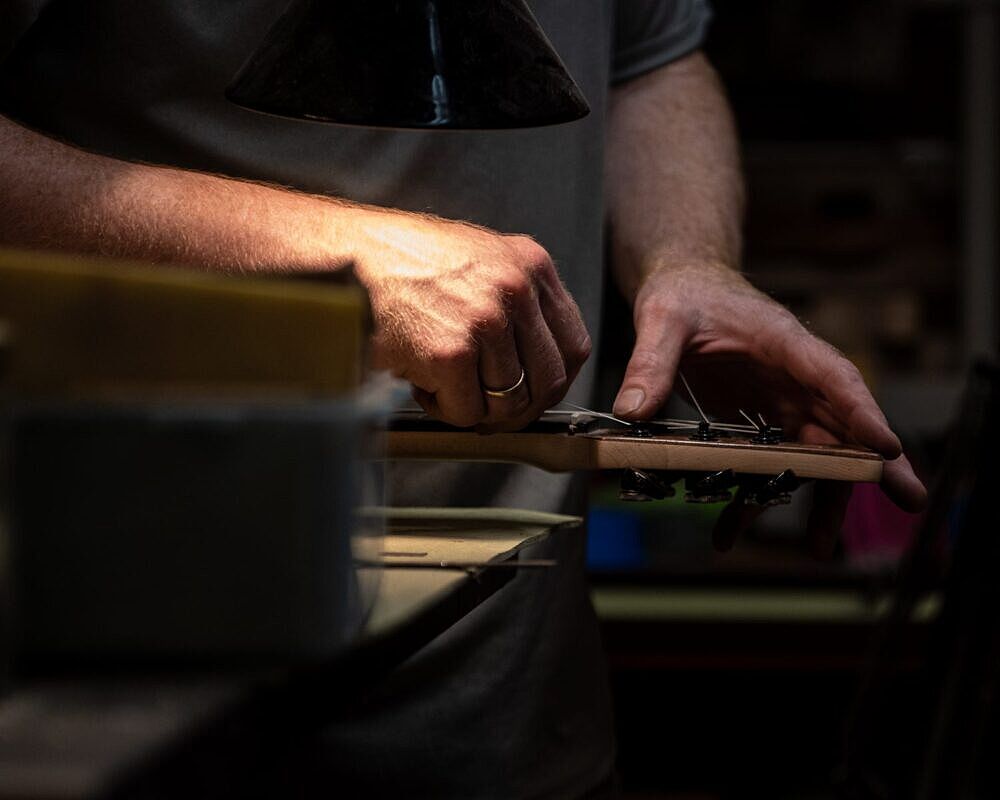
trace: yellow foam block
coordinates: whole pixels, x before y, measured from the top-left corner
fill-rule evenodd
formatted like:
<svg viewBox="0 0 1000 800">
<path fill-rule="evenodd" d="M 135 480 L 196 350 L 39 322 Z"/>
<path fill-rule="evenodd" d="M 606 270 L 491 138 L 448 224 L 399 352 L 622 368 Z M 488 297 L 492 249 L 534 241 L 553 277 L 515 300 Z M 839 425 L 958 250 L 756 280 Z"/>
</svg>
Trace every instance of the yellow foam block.
<svg viewBox="0 0 1000 800">
<path fill-rule="evenodd" d="M 0 372 L 0 385 L 6 394 L 65 397 L 166 396 L 242 396 L 323 398 L 347 391 L 360 384 L 368 305 L 361 288 L 280 279 L 229 277 L 173 268 L 39 252 L 0 250 L 0 320 L 4 349 Z"/>
</svg>

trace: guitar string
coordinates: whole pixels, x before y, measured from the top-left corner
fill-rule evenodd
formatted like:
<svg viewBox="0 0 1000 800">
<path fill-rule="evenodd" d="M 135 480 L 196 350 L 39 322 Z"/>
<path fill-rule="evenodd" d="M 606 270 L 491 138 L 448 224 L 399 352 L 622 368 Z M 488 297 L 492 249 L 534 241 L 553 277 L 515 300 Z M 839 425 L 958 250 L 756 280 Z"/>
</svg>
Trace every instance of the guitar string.
<svg viewBox="0 0 1000 800">
<path fill-rule="evenodd" d="M 691 388 L 689 383 L 684 374 L 683 371 L 678 370 L 678 374 L 682 381 L 687 392 L 703 422 L 707 425 L 711 424 L 701 407 Z"/>
<path fill-rule="evenodd" d="M 586 408 L 586 407 L 564 400 L 558 405 L 565 405 L 590 415 L 611 420 L 630 427 L 634 427 L 634 423 L 615 416 L 615 415 Z"/>
<path fill-rule="evenodd" d="M 543 415 L 557 415 L 561 413 L 559 406 L 568 406 L 574 410 L 596 417 L 608 419 L 633 428 L 636 424 L 604 412 L 598 411 L 564 400 L 556 407 L 543 412 Z M 699 423 L 695 420 L 691 420 L 672 418 L 662 418 L 645 421 L 643 423 L 662 427 L 678 429 L 687 429 L 696 428 Z M 735 423 L 711 422 L 712 427 L 721 431 L 745 433 L 759 432 L 759 426 L 751 426 Z"/>
<path fill-rule="evenodd" d="M 607 419 L 629 428 L 634 428 L 637 424 L 608 413 L 595 410 L 564 400 L 556 406 L 543 412 L 543 416 L 559 416 L 565 414 L 567 410 L 559 407 L 567 406 L 574 411 L 593 417 Z M 667 418 L 655 418 L 650 420 L 646 420 L 641 424 L 676 430 L 686 430 L 697 428 L 699 421 L 691 419 Z M 713 429 L 724 432 L 745 433 L 752 433 L 759 432 L 759 426 L 735 423 L 709 422 Z M 428 414 L 421 409 L 398 409 L 394 414 L 399 417 L 410 417 L 429 418 Z"/>
</svg>

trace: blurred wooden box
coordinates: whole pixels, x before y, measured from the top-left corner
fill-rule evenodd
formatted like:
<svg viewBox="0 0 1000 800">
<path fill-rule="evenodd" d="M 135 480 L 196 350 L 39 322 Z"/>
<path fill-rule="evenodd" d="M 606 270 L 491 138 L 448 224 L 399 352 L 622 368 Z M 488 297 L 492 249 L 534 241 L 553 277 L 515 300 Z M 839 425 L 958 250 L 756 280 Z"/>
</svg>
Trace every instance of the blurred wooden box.
<svg viewBox="0 0 1000 800">
<path fill-rule="evenodd" d="M 276 279 L 221 276 L 167 267 L 44 253 L 0 250 L 0 316 L 6 353 L 0 386 L 7 394 L 68 398 L 175 397 L 331 398 L 357 387 L 361 381 L 367 310 L 365 294 L 361 288 Z"/>
<path fill-rule="evenodd" d="M 358 287 L 222 276 L 94 259 L 0 251 L 0 316 L 6 336 L 1 390 L 7 486 L 7 585 L 13 589 L 13 640 L 22 662 L 250 661 L 257 663 L 327 657 L 356 635 L 364 621 L 365 599 L 353 566 L 356 507 L 380 502 L 377 477 L 368 480 L 364 458 L 376 445 L 370 428 L 379 411 L 355 402 L 362 378 L 367 314 L 365 294 Z"/>
</svg>

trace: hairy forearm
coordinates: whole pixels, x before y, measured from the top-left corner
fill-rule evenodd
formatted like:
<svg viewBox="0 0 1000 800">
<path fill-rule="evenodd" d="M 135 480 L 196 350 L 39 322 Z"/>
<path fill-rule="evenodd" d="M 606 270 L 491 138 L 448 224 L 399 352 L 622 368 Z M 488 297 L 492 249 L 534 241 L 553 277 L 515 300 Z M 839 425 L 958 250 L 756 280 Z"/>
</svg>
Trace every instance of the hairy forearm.
<svg viewBox="0 0 1000 800">
<path fill-rule="evenodd" d="M 608 207 L 613 267 L 622 292 L 631 301 L 649 275 L 658 269 L 678 269 L 691 264 L 717 263 L 734 268 L 739 267 L 744 194 L 735 128 L 724 92 L 712 67 L 699 52 L 618 87 L 612 93 L 607 157 Z"/>
<path fill-rule="evenodd" d="M 271 186 L 191 171 L 127 162 L 90 153 L 56 141 L 0 116 L 0 245 L 72 251 L 187 265 L 216 270 L 237 272 L 338 270 L 352 262 L 352 235 L 358 227 L 357 216 L 373 210 Z"/>
<path fill-rule="evenodd" d="M 232 272 L 332 271 L 349 267 L 368 291 L 375 323 L 373 363 L 411 381 L 416 399 L 434 416 L 461 426 L 482 425 L 491 430 L 519 429 L 561 399 L 588 356 L 591 343 L 577 306 L 565 289 L 547 252 L 530 237 L 504 234 L 459 221 L 302 194 L 281 188 L 190 171 L 126 162 L 85 152 L 28 130 L 0 117 L 0 244 L 87 252 Z M 513 387 L 496 396 L 484 395 L 482 386 Z"/>
</svg>

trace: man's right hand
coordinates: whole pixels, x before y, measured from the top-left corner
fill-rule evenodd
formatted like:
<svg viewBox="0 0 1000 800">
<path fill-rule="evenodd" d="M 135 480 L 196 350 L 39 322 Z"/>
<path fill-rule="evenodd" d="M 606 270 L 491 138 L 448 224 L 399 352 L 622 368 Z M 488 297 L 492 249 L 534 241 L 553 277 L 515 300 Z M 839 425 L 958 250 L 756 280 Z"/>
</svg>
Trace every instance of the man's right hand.
<svg viewBox="0 0 1000 800">
<path fill-rule="evenodd" d="M 561 399 L 589 353 L 590 341 L 577 308 L 560 281 L 548 253 L 528 236 L 509 236 L 459 222 L 362 205 L 197 172 L 122 161 L 72 147 L 0 117 L 0 164 L 0 244 L 93 253 L 242 274 L 338 271 L 352 265 L 370 293 L 377 324 L 375 355 L 378 364 L 411 381 L 416 398 L 430 414 L 452 424 L 501 430 L 521 428 Z M 484 395 L 484 389 L 504 390 L 517 384 L 524 369 L 524 383 L 499 397 Z"/>
<path fill-rule="evenodd" d="M 561 399 L 589 355 L 591 343 L 577 305 L 565 289 L 547 252 L 530 237 L 502 234 L 468 224 L 419 215 L 373 209 L 356 231 L 368 240 L 355 259 L 358 276 L 369 291 L 376 321 L 375 364 L 413 383 L 415 400 L 432 416 L 461 427 L 479 426 L 484 430 L 514 430 L 524 426 Z M 524 370 L 525 379 L 518 388 L 500 397 L 486 395 L 484 390 L 501 391 L 517 385 Z"/>
</svg>

